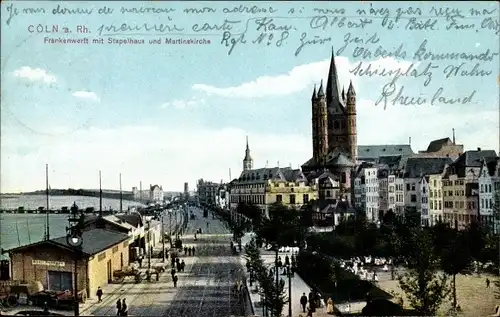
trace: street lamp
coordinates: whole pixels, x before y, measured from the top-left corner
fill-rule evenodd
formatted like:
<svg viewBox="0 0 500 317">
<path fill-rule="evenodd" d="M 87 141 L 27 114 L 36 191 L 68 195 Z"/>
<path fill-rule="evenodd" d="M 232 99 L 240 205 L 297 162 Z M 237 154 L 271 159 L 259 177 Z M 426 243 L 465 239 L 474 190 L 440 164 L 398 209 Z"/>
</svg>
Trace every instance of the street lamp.
<svg viewBox="0 0 500 317">
<path fill-rule="evenodd" d="M 172 225 L 171 221 L 172 215 L 172 210 L 170 210 L 168 211 L 169 215 L 169 234 L 170 246 L 171 250 L 173 246 L 172 241 Z"/>
<path fill-rule="evenodd" d="M 67 232 L 66 240 L 69 246 L 73 248 L 74 254 L 74 273 L 73 271 L 74 287 L 73 293 L 74 301 L 74 312 L 75 316 L 79 316 L 78 286 L 78 261 L 81 255 L 82 251 L 83 238 L 82 237 L 84 214 L 79 212 L 79 209 L 75 202 L 71 208 L 71 212 L 70 216 L 68 220 L 70 226 L 66 228 Z"/>
<path fill-rule="evenodd" d="M 162 238 L 162 252 L 163 262 L 164 264 L 166 260 L 165 249 L 165 241 L 164 218 L 164 213 L 162 213 L 161 218 L 161 224 L 162 228 L 161 232 Z"/>
<path fill-rule="evenodd" d="M 286 269 L 287 267 L 288 285 L 288 313 L 289 317 L 292 317 L 292 302 L 291 297 L 292 299 L 292 294 L 291 277 L 292 277 L 290 264 L 287 264 Z"/>
</svg>

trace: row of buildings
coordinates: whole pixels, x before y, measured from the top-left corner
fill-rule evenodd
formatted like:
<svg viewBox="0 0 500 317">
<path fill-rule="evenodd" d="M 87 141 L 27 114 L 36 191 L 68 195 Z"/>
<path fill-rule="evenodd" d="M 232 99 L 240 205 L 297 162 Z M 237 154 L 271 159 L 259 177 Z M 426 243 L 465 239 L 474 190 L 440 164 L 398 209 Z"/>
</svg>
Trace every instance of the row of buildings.
<svg viewBox="0 0 500 317">
<path fill-rule="evenodd" d="M 299 170 L 290 167 L 254 168 L 247 137 L 243 169 L 239 177 L 226 184 L 203 181 L 197 182 L 199 203 L 216 204 L 235 213 L 239 203 L 249 203 L 257 205 L 265 214 L 271 204 L 281 202 L 287 206 L 299 207 L 305 204 L 312 204 L 316 220 L 332 223 L 332 219 L 358 212 L 366 214 L 367 219 L 377 224 L 389 210 L 401 216 L 410 208 L 421 213 L 422 225 L 432 225 L 439 221 L 447 222 L 459 228 L 464 228 L 474 220 L 493 223 L 494 193 L 500 193 L 500 170 L 499 159 L 495 151 L 479 149 L 464 151 L 464 146 L 456 143 L 454 129 L 451 137 L 431 141 L 426 150 L 415 153 L 411 147 L 411 137 L 407 144 L 385 145 L 357 145 L 357 125 L 356 92 L 351 81 L 347 90 L 340 89 L 333 51 L 326 86 L 321 82 L 319 88 L 314 87 L 311 100 L 312 114 L 312 158 L 303 164 Z"/>
<path fill-rule="evenodd" d="M 164 192 L 162 186 L 160 185 L 155 184 L 155 185 L 150 184 L 149 189 L 142 190 L 142 183 L 141 181 L 139 189 L 136 187 L 132 187 L 132 192 L 134 200 L 140 201 L 144 201 L 152 203 L 163 203 L 164 199 Z"/>
</svg>

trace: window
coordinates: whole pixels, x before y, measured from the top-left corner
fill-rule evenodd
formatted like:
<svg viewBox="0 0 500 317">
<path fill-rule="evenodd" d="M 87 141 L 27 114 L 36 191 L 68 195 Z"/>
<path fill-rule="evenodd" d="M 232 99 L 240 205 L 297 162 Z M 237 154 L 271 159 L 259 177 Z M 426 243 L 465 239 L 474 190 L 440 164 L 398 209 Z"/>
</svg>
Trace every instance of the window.
<svg viewBox="0 0 500 317">
<path fill-rule="evenodd" d="M 282 202 L 282 195 L 280 194 L 278 195 L 276 195 L 276 201 L 278 202 Z"/>
<path fill-rule="evenodd" d="M 119 250 L 118 246 L 116 246 L 112 248 L 112 253 L 114 253 L 118 252 L 118 248 Z"/>
<path fill-rule="evenodd" d="M 415 191 L 415 186 L 414 182 L 411 186 L 411 190 L 414 191 Z"/>
<path fill-rule="evenodd" d="M 432 199 L 430 202 L 430 209 L 434 209 L 434 207 L 433 204 L 434 206 Z"/>
<path fill-rule="evenodd" d="M 335 130 L 339 129 L 339 124 L 338 120 L 335 120 L 333 124 L 333 127 Z"/>
<path fill-rule="evenodd" d="M 437 181 L 435 180 L 433 180 L 433 186 L 436 187 L 437 185 Z"/>
<path fill-rule="evenodd" d="M 326 195 L 327 197 L 331 197 L 331 192 L 329 189 L 327 192 L 326 190 Z"/>
<path fill-rule="evenodd" d="M 437 202 L 439 203 L 439 207 L 438 210 L 441 210 L 442 208 L 442 202 L 441 201 Z"/>
<path fill-rule="evenodd" d="M 482 183 L 480 186 L 480 192 L 483 193 L 484 191 L 484 186 Z"/>
<path fill-rule="evenodd" d="M 492 190 L 491 185 L 492 184 L 488 184 L 488 191 L 490 194 Z"/>
<path fill-rule="evenodd" d="M 433 197 L 433 191 L 431 191 L 433 190 L 429 191 L 429 195 L 432 199 Z"/>
<path fill-rule="evenodd" d="M 406 184 L 406 190 L 409 191 L 410 189 L 410 184 Z"/>
<path fill-rule="evenodd" d="M 290 204 L 294 204 L 296 203 L 296 199 L 294 198 L 296 198 L 294 194 L 290 194 L 292 195 L 289 195 L 289 202 Z"/>
<path fill-rule="evenodd" d="M 411 195 L 411 199 L 410 197 L 411 202 L 416 202 L 416 195 Z"/>
<path fill-rule="evenodd" d="M 309 195 L 308 194 L 304 194 L 303 196 L 303 200 L 304 204 L 308 203 L 309 201 Z"/>
<path fill-rule="evenodd" d="M 106 257 L 106 252 L 104 252 L 98 255 L 98 261 L 101 261 L 105 259 Z"/>
</svg>

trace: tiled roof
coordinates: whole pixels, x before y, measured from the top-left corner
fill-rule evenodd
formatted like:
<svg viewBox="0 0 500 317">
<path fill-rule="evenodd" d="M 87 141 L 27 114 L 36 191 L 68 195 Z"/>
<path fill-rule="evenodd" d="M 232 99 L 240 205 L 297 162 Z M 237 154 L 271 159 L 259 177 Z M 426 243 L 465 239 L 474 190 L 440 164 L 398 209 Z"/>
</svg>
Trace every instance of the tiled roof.
<svg viewBox="0 0 500 317">
<path fill-rule="evenodd" d="M 409 156 L 415 153 L 412 150 L 410 145 L 406 144 L 399 145 L 362 145 L 358 146 L 358 160 L 376 160 L 383 156 L 399 156 L 397 155 L 405 156 Z"/>
<path fill-rule="evenodd" d="M 112 231 L 103 229 L 92 229 L 94 230 L 84 231 L 82 235 L 82 252 L 87 256 L 94 255 L 110 248 L 130 238 L 127 234 Z M 2 252 L 12 252 L 19 251 L 38 246 L 48 244 L 71 251 L 73 249 L 66 241 L 66 236 L 60 237 L 45 241 L 42 241 L 15 248 L 9 250 L 5 250 Z"/>
<path fill-rule="evenodd" d="M 327 165 L 339 166 L 354 167 L 355 165 L 348 157 L 341 153 L 339 153 L 334 156 L 329 156 L 327 159 Z"/>
<path fill-rule="evenodd" d="M 413 178 L 418 178 L 422 175 L 438 174 L 442 173 L 445 166 L 452 163 L 451 159 L 447 157 L 410 157 L 407 161 L 404 174 L 404 177 Z"/>
<path fill-rule="evenodd" d="M 484 159 L 494 158 L 498 157 L 494 150 L 471 150 L 463 153 L 453 164 L 457 166 L 476 167 L 481 167 Z"/>
<path fill-rule="evenodd" d="M 498 164 L 500 163 L 500 159 L 498 158 L 488 158 L 486 161 L 486 166 L 488 171 L 488 175 L 493 176 L 494 176 L 497 169 L 498 168 L 499 168 Z"/>
<path fill-rule="evenodd" d="M 444 145 L 452 145 L 452 143 L 449 137 L 431 141 L 426 151 L 426 152 L 430 153 L 434 152 L 438 152 L 443 146 Z"/>
<path fill-rule="evenodd" d="M 254 183 L 261 183 L 271 179 L 278 181 L 284 181 L 293 182 L 299 180 L 307 181 L 304 175 L 300 169 L 293 169 L 289 167 L 274 167 L 272 168 L 263 168 L 243 171 L 240 176 L 235 182 Z"/>
<path fill-rule="evenodd" d="M 94 255 L 105 250 L 110 248 L 115 245 L 130 238 L 127 234 L 120 233 L 108 230 L 102 229 L 96 229 L 84 232 L 83 231 L 82 240 L 83 240 L 82 249 L 83 253 L 90 255 Z M 61 237 L 50 240 L 53 242 L 67 248 L 72 248 L 68 244 L 66 240 L 66 236 Z"/>
<path fill-rule="evenodd" d="M 143 225 L 143 223 L 141 215 L 137 213 L 132 213 L 130 214 L 116 214 L 115 216 L 119 219 L 131 225 L 135 228 L 136 228 Z"/>
</svg>

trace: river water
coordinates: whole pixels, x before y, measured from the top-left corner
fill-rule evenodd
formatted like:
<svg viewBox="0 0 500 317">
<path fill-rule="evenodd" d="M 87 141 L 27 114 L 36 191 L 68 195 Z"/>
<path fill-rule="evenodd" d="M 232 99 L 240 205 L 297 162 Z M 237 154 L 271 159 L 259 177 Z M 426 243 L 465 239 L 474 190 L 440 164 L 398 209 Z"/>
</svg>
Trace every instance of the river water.
<svg viewBox="0 0 500 317">
<path fill-rule="evenodd" d="M 0 214 L 0 249 L 8 249 L 40 241 L 44 238 L 45 230 L 46 214 Z M 70 208 L 74 201 L 80 209 L 84 209 L 88 207 L 93 207 L 99 211 L 99 198 L 95 197 L 73 196 L 55 196 L 49 198 L 49 205 L 51 209 L 59 209 L 65 206 Z M 16 209 L 22 205 L 26 209 L 36 209 L 41 206 L 46 206 L 46 197 L 42 195 L 30 195 L 26 196 L 18 196 L 14 198 L 1 198 L 0 209 Z M 50 237 L 53 238 L 66 235 L 66 228 L 69 224 L 67 214 L 49 214 L 49 219 Z M 120 201 L 116 199 L 103 198 L 103 209 L 108 209 L 119 210 Z M 127 210 L 129 206 L 135 206 L 140 205 L 136 202 L 123 200 L 123 210 Z M 7 254 L 0 255 L 0 259 L 4 259 L 8 258 Z"/>
</svg>

